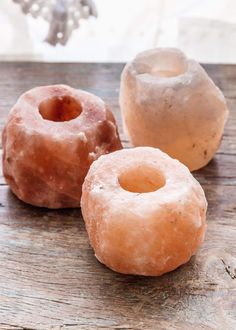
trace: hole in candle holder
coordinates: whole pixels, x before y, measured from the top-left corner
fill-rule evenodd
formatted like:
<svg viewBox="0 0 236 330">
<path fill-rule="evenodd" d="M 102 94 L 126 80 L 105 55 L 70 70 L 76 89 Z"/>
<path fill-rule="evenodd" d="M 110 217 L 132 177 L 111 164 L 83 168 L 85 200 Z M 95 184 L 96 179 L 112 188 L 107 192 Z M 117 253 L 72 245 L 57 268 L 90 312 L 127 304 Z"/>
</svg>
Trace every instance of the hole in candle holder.
<svg viewBox="0 0 236 330">
<path fill-rule="evenodd" d="M 139 59 L 137 63 L 137 68 L 138 74 L 143 74 L 147 73 L 153 76 L 169 78 L 167 77 L 175 77 L 185 73 L 188 68 L 188 64 L 187 60 L 184 55 L 180 52 L 174 52 L 167 50 L 163 50 L 159 52 L 154 52 L 144 56 Z"/>
<path fill-rule="evenodd" d="M 60 97 L 53 97 L 49 99 L 47 99 L 41 102 L 39 106 L 39 112 L 43 119 L 44 119 L 57 122 L 69 121 L 78 117 L 82 112 L 82 105 L 76 100 L 70 96 L 64 96 Z"/>
<path fill-rule="evenodd" d="M 141 166 L 140 164 L 140 166 L 129 168 L 131 169 L 126 170 L 119 176 L 118 180 L 120 185 L 124 190 L 135 193 L 144 193 L 153 192 L 161 188 L 165 185 L 166 182 L 164 176 L 158 171 L 152 167 L 146 166 L 147 165 Z"/>
</svg>

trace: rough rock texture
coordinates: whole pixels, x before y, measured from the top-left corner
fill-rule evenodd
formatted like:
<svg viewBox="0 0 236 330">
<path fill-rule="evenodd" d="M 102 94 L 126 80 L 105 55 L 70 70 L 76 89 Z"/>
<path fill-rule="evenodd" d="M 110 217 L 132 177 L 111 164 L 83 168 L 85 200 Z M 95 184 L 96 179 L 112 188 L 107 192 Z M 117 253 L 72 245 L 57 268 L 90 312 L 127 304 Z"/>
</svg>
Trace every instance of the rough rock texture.
<svg viewBox="0 0 236 330">
<path fill-rule="evenodd" d="M 170 271 L 187 262 L 203 241 L 206 227 L 205 222 L 207 203 L 203 190 L 198 182 L 194 178 L 186 167 L 178 161 L 171 158 L 166 154 L 157 149 L 149 147 L 139 147 L 132 149 L 124 149 L 105 156 L 102 156 L 92 164 L 84 182 L 81 203 L 82 211 L 91 244 L 98 260 L 117 272 L 129 274 L 150 275 L 160 275 Z"/>
<path fill-rule="evenodd" d="M 62 85 L 36 87 L 21 96 L 11 111 L 3 132 L 3 174 L 12 191 L 23 201 L 33 205 L 51 208 L 79 207 L 80 203 L 82 183 L 92 162 L 101 155 L 122 148 L 114 117 L 101 99 L 91 94 Z"/>
<path fill-rule="evenodd" d="M 212 158 L 219 147 L 228 113 L 228 111 L 224 97 L 220 90 L 216 87 L 205 71 L 196 61 L 187 59 L 183 53 L 177 49 L 159 48 L 140 53 L 131 63 L 126 65 L 121 78 L 120 103 L 125 131 L 134 146 L 150 146 L 158 148 L 184 163 L 192 171 L 198 169 L 206 165 Z"/>
</svg>

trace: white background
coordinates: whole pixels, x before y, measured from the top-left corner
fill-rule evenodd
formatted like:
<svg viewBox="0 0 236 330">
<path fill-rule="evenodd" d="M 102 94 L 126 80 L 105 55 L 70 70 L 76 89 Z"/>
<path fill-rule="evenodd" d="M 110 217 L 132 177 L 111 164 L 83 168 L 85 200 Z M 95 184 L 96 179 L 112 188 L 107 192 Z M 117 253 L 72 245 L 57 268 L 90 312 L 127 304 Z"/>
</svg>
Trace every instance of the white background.
<svg viewBox="0 0 236 330">
<path fill-rule="evenodd" d="M 36 19 L 22 14 L 19 6 L 10 0 L 0 0 L 0 59 L 9 60 L 30 60 L 76 62 L 78 61 L 89 62 L 107 61 L 112 62 L 128 61 L 140 51 L 158 46 L 175 46 L 181 48 L 189 56 L 203 62 L 236 63 L 236 0 L 94 0 L 97 6 L 99 16 L 82 22 L 80 28 L 74 32 L 66 47 L 60 46 L 53 47 L 43 42 L 47 32 L 48 24 L 42 19 Z"/>
</svg>

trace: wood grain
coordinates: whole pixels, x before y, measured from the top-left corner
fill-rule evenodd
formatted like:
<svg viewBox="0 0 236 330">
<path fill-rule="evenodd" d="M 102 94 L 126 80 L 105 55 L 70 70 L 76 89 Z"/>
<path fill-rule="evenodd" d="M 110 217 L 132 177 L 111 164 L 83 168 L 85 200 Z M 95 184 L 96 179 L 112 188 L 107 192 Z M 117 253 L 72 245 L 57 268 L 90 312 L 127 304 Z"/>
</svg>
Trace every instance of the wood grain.
<svg viewBox="0 0 236 330">
<path fill-rule="evenodd" d="M 206 65 L 206 69 L 225 94 L 231 111 L 222 145 L 214 160 L 205 168 L 194 174 L 205 190 L 209 204 L 207 220 L 208 228 L 205 242 L 199 252 L 190 262 L 171 273 L 159 278 L 151 278 L 128 276 L 116 274 L 97 262 L 89 245 L 80 210 L 72 210 L 50 211 L 25 205 L 10 193 L 1 175 L 0 183 L 0 329 L 69 329 L 189 329 L 236 329 L 236 137 L 236 65 Z M 118 101 L 119 79 L 123 64 L 51 64 L 29 63 L 0 63 L 0 127 L 2 128 L 10 108 L 22 92 L 35 86 L 59 83 L 63 83 L 95 93 L 106 100 L 113 110 L 121 128 Z M 127 141 L 123 138 L 124 145 L 128 147 Z"/>
</svg>

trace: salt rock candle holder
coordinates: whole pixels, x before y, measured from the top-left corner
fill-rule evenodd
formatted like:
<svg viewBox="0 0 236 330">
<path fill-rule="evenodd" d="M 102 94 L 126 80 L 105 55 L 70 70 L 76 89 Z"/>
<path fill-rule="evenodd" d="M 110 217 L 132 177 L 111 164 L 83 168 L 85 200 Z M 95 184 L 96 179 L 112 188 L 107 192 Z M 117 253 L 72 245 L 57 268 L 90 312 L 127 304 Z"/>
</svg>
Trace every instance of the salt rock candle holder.
<svg viewBox="0 0 236 330">
<path fill-rule="evenodd" d="M 122 148 L 114 117 L 100 98 L 86 92 L 74 89 L 65 85 L 55 85 L 34 88 L 21 96 L 11 111 L 3 132 L 3 174 L 11 189 L 18 198 L 27 203 L 37 206 L 52 208 L 80 207 L 82 184 L 92 162 L 102 155 Z"/>
<path fill-rule="evenodd" d="M 165 48 L 158 48 L 141 53 L 131 62 L 126 65 L 121 76 L 120 103 L 124 129 L 133 146 L 150 146 L 158 148 L 185 164 L 191 171 L 196 170 L 204 166 L 212 159 L 220 144 L 224 128 L 228 115 L 228 111 L 223 93 L 215 85 L 202 67 L 194 60 L 188 59 L 179 49 Z"/>
<path fill-rule="evenodd" d="M 84 182 L 81 202 L 82 212 L 91 244 L 99 261 L 113 270 L 121 273 L 151 276 L 157 276 L 173 270 L 187 262 L 196 251 L 204 239 L 207 202 L 203 190 L 200 185 L 191 174 L 187 167 L 158 149 L 149 147 L 139 147 L 131 149 L 124 149 L 99 158 L 91 166 Z"/>
</svg>

